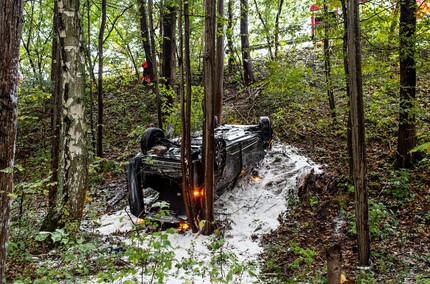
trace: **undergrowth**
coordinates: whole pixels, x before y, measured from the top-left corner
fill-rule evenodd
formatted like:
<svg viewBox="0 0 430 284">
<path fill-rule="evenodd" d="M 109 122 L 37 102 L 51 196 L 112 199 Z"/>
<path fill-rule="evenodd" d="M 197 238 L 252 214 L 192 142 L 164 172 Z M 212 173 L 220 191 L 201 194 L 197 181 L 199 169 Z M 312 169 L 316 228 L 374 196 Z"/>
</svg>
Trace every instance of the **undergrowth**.
<svg viewBox="0 0 430 284">
<path fill-rule="evenodd" d="M 320 58 L 318 49 L 308 49 L 289 54 L 283 59 L 259 65 L 261 78 L 252 86 L 246 87 L 231 81 L 239 75 L 229 77 L 225 100 L 225 122 L 249 124 L 259 116 L 270 114 L 277 140 L 297 146 L 301 152 L 323 166 L 324 172 L 318 187 L 304 194 L 288 213 L 280 217 L 280 227 L 263 238 L 262 270 L 260 275 L 264 282 L 273 283 L 306 282 L 311 283 L 326 282 L 325 247 L 333 242 L 341 242 L 343 255 L 342 271 L 346 279 L 352 283 L 412 282 L 427 283 L 430 264 L 429 240 L 430 232 L 429 196 L 430 160 L 426 155 L 411 169 L 398 169 L 395 162 L 398 105 L 396 73 L 378 73 L 372 68 L 364 79 L 369 193 L 369 222 L 371 233 L 372 267 L 368 270 L 357 269 L 352 181 L 349 176 L 346 141 L 347 133 L 348 108 L 341 64 L 337 62 L 333 67 L 336 103 L 336 123 L 334 124 L 329 112 Z M 106 240 L 93 232 L 72 233 L 60 230 L 49 233 L 38 232 L 47 207 L 47 195 L 50 184 L 49 107 L 51 102 L 49 87 L 43 88 L 29 84 L 21 87 L 14 197 L 12 214 L 7 275 L 9 281 L 17 283 L 42 283 L 68 280 L 74 282 L 89 278 L 101 282 L 111 282 L 121 279 L 130 283 L 149 281 L 156 284 L 166 279 L 168 271 L 184 269 L 190 274 L 182 280 L 188 281 L 207 273 L 214 283 L 239 283 L 244 273 L 254 274 L 257 270 L 255 263 L 240 262 L 237 257 L 224 247 L 222 238 L 214 238 L 211 244 L 211 265 L 203 270 L 201 261 L 194 258 L 192 249 L 188 258 L 178 262 L 172 258 L 172 249 L 168 237 L 172 230 L 149 234 L 136 226 L 127 243 L 116 236 L 111 240 L 112 246 L 105 246 Z M 90 158 L 90 182 L 84 219 L 95 219 L 108 211 L 103 189 L 113 182 L 124 185 L 124 166 L 130 154 L 139 150 L 139 140 L 146 127 L 155 125 L 156 118 L 155 99 L 149 88 L 128 80 L 108 78 L 106 86 L 105 159 Z M 429 122 L 428 77 L 420 75 L 417 100 L 417 131 L 418 145 L 425 145 L 430 141 Z M 193 120 L 197 129 L 202 116 L 200 104 L 203 92 L 197 86 L 193 91 L 195 95 Z M 165 119 L 166 124 L 175 126 L 180 122 L 176 103 L 173 110 Z M 340 225 L 339 234 L 335 236 L 333 226 Z M 89 147 L 92 154 L 92 133 L 89 133 Z M 420 74 L 430 74 L 426 68 Z M 384 68 L 395 68 L 384 64 Z"/>
</svg>

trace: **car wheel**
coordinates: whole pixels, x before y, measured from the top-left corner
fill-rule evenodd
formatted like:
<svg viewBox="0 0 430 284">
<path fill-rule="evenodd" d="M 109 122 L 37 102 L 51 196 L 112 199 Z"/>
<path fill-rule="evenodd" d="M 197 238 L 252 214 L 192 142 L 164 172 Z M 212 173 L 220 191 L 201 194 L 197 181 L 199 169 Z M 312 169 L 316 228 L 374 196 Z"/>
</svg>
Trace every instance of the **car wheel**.
<svg viewBox="0 0 430 284">
<path fill-rule="evenodd" d="M 273 135 L 273 131 L 269 117 L 260 117 L 259 122 L 259 128 L 261 132 L 261 137 L 263 144 L 264 149 L 270 149 L 272 142 Z"/>
<path fill-rule="evenodd" d="M 217 170 L 218 171 L 223 169 L 225 165 L 226 161 L 226 144 L 224 140 L 219 138 L 215 140 L 215 170 Z"/>
<path fill-rule="evenodd" d="M 165 139 L 165 135 L 163 131 L 161 129 L 157 128 L 148 128 L 144 133 L 141 139 L 141 149 L 143 154 L 146 155 L 147 153 L 153 146 L 160 145 L 163 139 Z"/>
<path fill-rule="evenodd" d="M 133 215 L 137 217 L 143 218 L 145 211 L 142 188 L 142 181 L 143 183 L 141 172 L 140 174 L 141 168 L 141 162 L 142 154 L 139 153 L 138 155 L 131 159 L 127 165 L 126 169 L 127 175 L 127 188 L 129 196 L 129 202 L 130 210 Z"/>
</svg>

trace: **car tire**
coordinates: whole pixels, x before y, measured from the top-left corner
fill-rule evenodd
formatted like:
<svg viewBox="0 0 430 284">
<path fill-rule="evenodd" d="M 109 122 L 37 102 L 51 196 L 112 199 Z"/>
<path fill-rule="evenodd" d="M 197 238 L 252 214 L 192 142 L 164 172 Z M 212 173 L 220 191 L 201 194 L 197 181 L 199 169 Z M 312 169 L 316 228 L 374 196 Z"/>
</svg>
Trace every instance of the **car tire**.
<svg viewBox="0 0 430 284">
<path fill-rule="evenodd" d="M 141 149 L 143 154 L 146 155 L 147 153 L 153 146 L 160 145 L 163 139 L 165 139 L 165 135 L 163 131 L 159 128 L 148 128 L 144 133 L 141 139 Z"/>
<path fill-rule="evenodd" d="M 214 169 L 217 171 L 219 171 L 223 169 L 225 165 L 226 161 L 226 144 L 224 140 L 220 138 L 216 138 L 218 139 L 215 139 L 215 144 L 214 146 L 215 150 L 214 165 Z"/>
<path fill-rule="evenodd" d="M 143 179 L 141 173 L 141 162 L 142 154 L 140 153 L 131 159 L 130 160 L 126 167 L 127 179 L 127 183 L 128 199 L 130 208 L 130 212 L 136 217 L 143 218 L 145 212 L 145 208 L 143 198 L 142 185 Z"/>
<path fill-rule="evenodd" d="M 261 133 L 261 137 L 263 144 L 263 148 L 266 150 L 270 149 L 271 147 L 273 136 L 273 131 L 270 119 L 269 117 L 263 116 L 265 117 L 260 117 L 259 122 L 259 128 Z"/>
</svg>

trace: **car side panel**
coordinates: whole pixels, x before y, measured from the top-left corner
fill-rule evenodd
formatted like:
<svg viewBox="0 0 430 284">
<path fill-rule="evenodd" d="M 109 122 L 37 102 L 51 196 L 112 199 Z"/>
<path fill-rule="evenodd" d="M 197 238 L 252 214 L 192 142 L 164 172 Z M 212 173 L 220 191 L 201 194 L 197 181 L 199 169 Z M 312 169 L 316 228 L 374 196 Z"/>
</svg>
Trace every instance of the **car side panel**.
<svg viewBox="0 0 430 284">
<path fill-rule="evenodd" d="M 227 152 L 226 157 L 226 162 L 224 168 L 220 171 L 215 172 L 216 179 L 215 188 L 216 191 L 221 189 L 233 182 L 237 177 L 240 173 L 242 168 L 242 160 L 241 158 L 242 148 L 240 143 L 235 143 L 226 147 Z"/>
</svg>

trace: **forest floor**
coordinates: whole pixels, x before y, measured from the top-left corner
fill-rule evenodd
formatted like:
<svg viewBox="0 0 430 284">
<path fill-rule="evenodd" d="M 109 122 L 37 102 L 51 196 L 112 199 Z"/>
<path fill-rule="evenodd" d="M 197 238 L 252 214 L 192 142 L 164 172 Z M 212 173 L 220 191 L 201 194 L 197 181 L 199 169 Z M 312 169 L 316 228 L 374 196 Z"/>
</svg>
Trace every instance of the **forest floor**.
<svg viewBox="0 0 430 284">
<path fill-rule="evenodd" d="M 396 124 L 394 119 L 385 125 L 377 122 L 387 118 L 378 116 L 367 110 L 366 127 L 367 184 L 369 200 L 370 264 L 366 267 L 359 267 L 358 262 L 358 252 L 356 236 L 354 190 L 352 179 L 349 174 L 349 163 L 346 136 L 340 128 L 345 129 L 346 118 L 338 114 L 336 127 L 332 126 L 325 96 L 315 96 L 300 100 L 298 104 L 282 105 L 282 118 L 277 118 L 275 103 L 261 99 L 259 86 L 240 95 L 233 87 L 234 100 L 229 100 L 228 95 L 225 109 L 243 114 L 272 113 L 273 119 L 281 122 L 281 126 L 274 124 L 276 139 L 298 148 L 301 154 L 308 157 L 321 166 L 322 174 L 309 176 L 306 183 L 299 187 L 299 202 L 293 205 L 289 211 L 278 218 L 280 225 L 278 229 L 264 236 L 261 244 L 266 248 L 261 257 L 264 264 L 263 275 L 267 275 L 267 283 L 319 283 L 327 278 L 326 249 L 335 245 L 340 245 L 342 257 L 341 263 L 342 283 L 430 283 L 430 161 L 427 154 L 410 169 L 399 169 L 396 164 Z M 430 101 L 428 95 L 421 93 L 420 104 L 428 113 L 420 118 L 424 126 L 423 131 L 428 134 Z M 366 92 L 367 107 L 373 99 L 370 92 Z M 388 105 L 386 101 L 377 107 Z"/>
<path fill-rule="evenodd" d="M 326 278 L 326 248 L 337 243 L 341 246 L 342 258 L 341 270 L 346 283 L 430 283 L 430 161 L 428 157 L 416 163 L 412 169 L 400 169 L 395 166 L 395 129 L 376 126 L 377 118 L 368 118 L 366 126 L 367 178 L 369 193 L 369 216 L 371 263 L 370 267 L 358 267 L 354 211 L 354 192 L 349 172 L 345 134 L 336 127 L 332 127 L 324 96 L 313 96 L 290 105 L 282 106 L 281 116 L 261 92 L 265 87 L 265 81 L 257 83 L 250 88 L 243 88 L 234 83 L 227 85 L 224 108 L 226 122 L 249 124 L 258 116 L 267 115 L 271 117 L 277 141 L 295 146 L 303 156 L 308 157 L 321 166 L 322 174 L 309 175 L 306 183 L 299 187 L 299 200 L 291 204 L 287 213 L 278 216 L 279 228 L 263 236 L 261 244 L 265 249 L 261 257 L 262 268 L 261 276 L 265 278 L 265 283 L 324 283 Z M 138 151 L 138 132 L 155 121 L 155 109 L 148 90 L 143 91 L 137 86 L 117 86 L 111 82 L 105 104 L 106 126 L 105 160 L 93 162 L 90 171 L 90 183 L 95 186 L 88 197 L 92 211 L 86 214 L 89 219 L 118 209 L 108 207 L 105 192 L 126 187 L 123 167 L 131 153 Z M 48 249 L 34 240 L 34 235 L 24 244 L 21 240 L 29 230 L 36 234 L 38 225 L 29 227 L 18 220 L 22 214 L 37 225 L 47 206 L 42 193 L 35 198 L 24 200 L 24 196 L 34 196 L 36 190 L 32 187 L 20 198 L 25 202 L 15 206 L 15 212 L 23 208 L 23 213 L 16 214 L 12 221 L 11 248 L 9 262 L 10 277 L 36 277 L 33 273 L 38 264 L 28 262 L 35 253 L 48 256 Z M 40 141 L 32 125 L 21 123 L 19 142 L 17 149 L 18 161 L 26 168 L 31 168 L 42 179 L 47 177 L 49 153 L 37 149 L 50 149 L 44 145 L 50 141 Z M 41 162 L 33 157 L 34 161 L 25 158 L 44 152 L 45 156 Z M 425 122 L 428 128 L 430 102 L 427 101 Z M 42 184 L 48 181 L 33 182 L 36 189 L 46 190 Z M 18 173 L 17 177 L 25 182 L 30 176 Z M 339 115 L 338 120 L 339 125 L 344 124 L 346 120 Z M 37 273 L 42 275 L 51 273 L 39 269 Z M 127 203 L 123 199 L 121 206 Z M 76 258 L 70 261 L 76 263 Z"/>
<path fill-rule="evenodd" d="M 269 234 L 265 235 L 262 242 L 266 249 L 262 257 L 264 261 L 265 273 L 270 276 L 276 275 L 277 280 L 272 283 L 308 282 L 314 283 L 326 278 L 326 249 L 334 245 L 340 245 L 342 257 L 341 263 L 342 283 L 430 283 L 430 164 L 427 157 L 410 169 L 400 169 L 396 167 L 395 154 L 395 147 L 378 139 L 368 139 L 366 147 L 367 163 L 367 181 L 369 193 L 369 219 L 371 260 L 369 267 L 358 267 L 355 222 L 354 191 L 349 173 L 349 166 L 346 150 L 346 140 L 335 133 L 332 128 L 321 129 L 308 127 L 299 132 L 286 130 L 278 133 L 279 139 L 300 149 L 300 153 L 308 157 L 321 166 L 322 174 L 309 176 L 306 184 L 302 184 L 299 190 L 300 202 L 292 207 L 289 213 L 279 217 L 280 227 Z M 312 109 L 316 105 L 303 103 L 303 109 Z M 322 116 L 329 114 L 321 108 L 316 110 Z M 288 113 L 287 116 L 301 118 L 296 114 Z M 370 126 L 368 131 L 385 131 L 375 129 Z"/>
<path fill-rule="evenodd" d="M 313 160 L 322 165 L 323 175 L 310 176 L 309 183 L 300 188 L 300 202 L 280 220 L 280 225 L 278 229 L 264 237 L 263 244 L 270 244 L 264 254 L 265 266 L 267 274 L 275 273 L 281 281 L 313 282 L 312 279 L 318 279 L 326 274 L 326 249 L 336 244 L 341 246 L 342 257 L 341 270 L 345 277 L 345 283 L 430 283 L 430 225 L 429 170 L 423 171 L 423 167 L 418 167 L 401 176 L 390 176 L 398 172 L 394 165 L 395 152 L 387 153 L 387 147 L 377 143 L 368 146 L 373 150 L 367 152 L 369 195 L 369 216 L 371 263 L 369 267 L 359 268 L 357 262 L 357 248 L 354 213 L 354 191 L 345 186 L 348 182 L 348 164 L 339 160 L 343 153 L 338 150 L 345 148 L 342 141 L 329 133 L 321 133 L 320 137 L 312 133 L 301 133 L 306 137 L 318 142 L 318 151 L 303 136 L 291 143 Z"/>
</svg>

